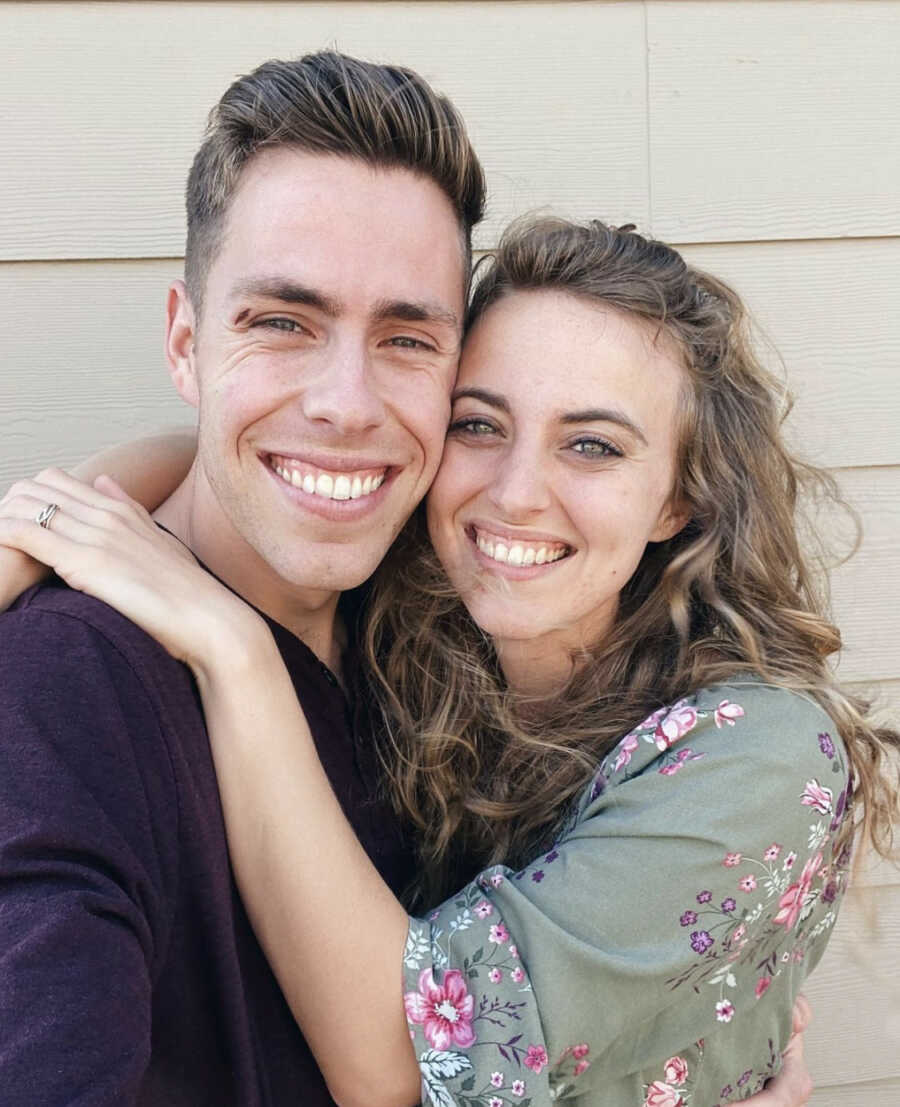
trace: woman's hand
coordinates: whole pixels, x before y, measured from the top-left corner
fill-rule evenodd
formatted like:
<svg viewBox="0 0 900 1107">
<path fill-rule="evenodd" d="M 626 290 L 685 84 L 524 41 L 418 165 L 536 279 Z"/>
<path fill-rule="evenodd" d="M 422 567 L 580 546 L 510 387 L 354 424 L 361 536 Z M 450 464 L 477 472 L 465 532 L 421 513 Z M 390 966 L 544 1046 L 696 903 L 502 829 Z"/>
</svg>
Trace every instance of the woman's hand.
<svg viewBox="0 0 900 1107">
<path fill-rule="evenodd" d="M 811 1006 L 803 995 L 797 997 L 793 1012 L 793 1032 L 784 1056 L 783 1068 L 777 1077 L 771 1081 L 764 1091 L 750 1098 L 749 1103 L 754 1103 L 758 1107 L 804 1107 L 813 1093 L 813 1083 L 805 1062 L 804 1053 L 804 1033 L 812 1018 Z"/>
<path fill-rule="evenodd" d="M 239 642 L 249 626 L 262 623 L 251 609 L 200 567 L 187 548 L 155 524 L 146 510 L 134 501 L 109 477 L 99 477 L 91 487 L 60 470 L 49 469 L 33 480 L 18 481 L 0 503 L 0 543 L 53 568 L 69 585 L 112 605 L 158 640 L 173 656 L 192 665 L 209 659 L 210 650 L 224 639 Z M 59 506 L 47 525 L 38 524 L 38 516 L 50 503 Z"/>
</svg>

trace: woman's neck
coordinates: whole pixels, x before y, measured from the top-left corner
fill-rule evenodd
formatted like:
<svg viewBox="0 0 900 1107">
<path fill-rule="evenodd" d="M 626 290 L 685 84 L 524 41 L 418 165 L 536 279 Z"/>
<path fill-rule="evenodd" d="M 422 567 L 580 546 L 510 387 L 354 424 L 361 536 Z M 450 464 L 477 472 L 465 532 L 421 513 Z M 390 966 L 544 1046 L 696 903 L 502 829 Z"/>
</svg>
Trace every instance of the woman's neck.
<svg viewBox="0 0 900 1107">
<path fill-rule="evenodd" d="M 508 687 L 515 692 L 527 696 L 551 697 L 562 692 L 573 672 L 574 664 L 571 651 L 557 643 L 549 643 L 543 640 L 495 640 L 494 644 L 498 659 Z"/>
</svg>

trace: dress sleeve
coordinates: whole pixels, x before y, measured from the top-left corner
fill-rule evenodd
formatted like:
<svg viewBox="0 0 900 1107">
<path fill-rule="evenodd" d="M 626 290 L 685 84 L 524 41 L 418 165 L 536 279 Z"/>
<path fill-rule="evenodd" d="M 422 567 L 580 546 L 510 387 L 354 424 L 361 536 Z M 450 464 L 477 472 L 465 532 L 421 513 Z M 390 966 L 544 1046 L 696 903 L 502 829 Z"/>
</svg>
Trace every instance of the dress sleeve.
<svg viewBox="0 0 900 1107">
<path fill-rule="evenodd" d="M 832 722 L 817 705 L 798 694 L 750 683 L 711 689 L 655 713 L 622 740 L 607 758 L 555 846 L 518 873 L 501 866 L 485 872 L 426 918 L 411 920 L 404 961 L 406 1014 L 422 1072 L 424 1103 L 492 1107 L 566 1100 L 612 1107 L 712 1107 L 749 1096 L 778 1070 L 790 1030 L 792 1002 L 832 927 L 848 859 L 832 857 L 832 843 L 846 806 L 846 758 Z"/>
</svg>

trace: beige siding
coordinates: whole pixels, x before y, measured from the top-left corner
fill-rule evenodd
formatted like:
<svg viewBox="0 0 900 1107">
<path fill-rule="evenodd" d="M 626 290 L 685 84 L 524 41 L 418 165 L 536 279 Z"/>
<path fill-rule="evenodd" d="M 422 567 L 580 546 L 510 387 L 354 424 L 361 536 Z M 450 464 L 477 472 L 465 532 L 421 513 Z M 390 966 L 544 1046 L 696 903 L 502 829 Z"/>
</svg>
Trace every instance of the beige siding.
<svg viewBox="0 0 900 1107">
<path fill-rule="evenodd" d="M 227 82 L 266 56 L 294 54 L 327 45 L 416 67 L 454 98 L 465 114 L 490 176 L 490 214 L 478 245 L 489 247 L 510 215 L 543 204 L 565 214 L 628 220 L 683 245 L 692 260 L 729 280 L 744 294 L 779 356 L 797 401 L 789 431 L 801 451 L 832 468 L 861 515 L 865 534 L 859 553 L 833 573 L 833 604 L 846 641 L 841 675 L 881 697 L 886 715 L 900 722 L 900 188 L 900 0 L 568 3 L 225 3 L 0 3 L 0 102 L 5 106 L 3 167 L 0 179 L 0 324 L 5 363 L 0 378 L 0 485 L 44 462 L 69 463 L 89 449 L 156 427 L 191 420 L 168 383 L 162 351 L 164 290 L 180 268 L 183 180 L 207 110 Z M 900 873 L 883 865 L 856 889 L 809 989 L 817 1012 L 808 1050 L 818 1085 L 814 1107 L 896 1107 L 900 1095 Z"/>
</svg>

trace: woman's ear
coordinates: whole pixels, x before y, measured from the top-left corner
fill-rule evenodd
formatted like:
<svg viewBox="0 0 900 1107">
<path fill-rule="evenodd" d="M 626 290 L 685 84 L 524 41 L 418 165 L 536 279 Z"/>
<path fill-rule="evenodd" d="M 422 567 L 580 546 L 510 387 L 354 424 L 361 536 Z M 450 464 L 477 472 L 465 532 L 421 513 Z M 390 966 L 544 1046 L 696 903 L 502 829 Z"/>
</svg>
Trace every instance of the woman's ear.
<svg viewBox="0 0 900 1107">
<path fill-rule="evenodd" d="M 167 300 L 166 356 L 171 376 L 179 395 L 193 407 L 199 407 L 199 388 L 195 352 L 197 319 L 184 282 L 178 279 L 170 285 Z"/>
<path fill-rule="evenodd" d="M 683 498 L 673 496 L 666 503 L 661 510 L 656 526 L 650 537 L 649 541 L 662 542 L 672 538 L 682 530 L 691 519 L 691 507 Z"/>
</svg>

